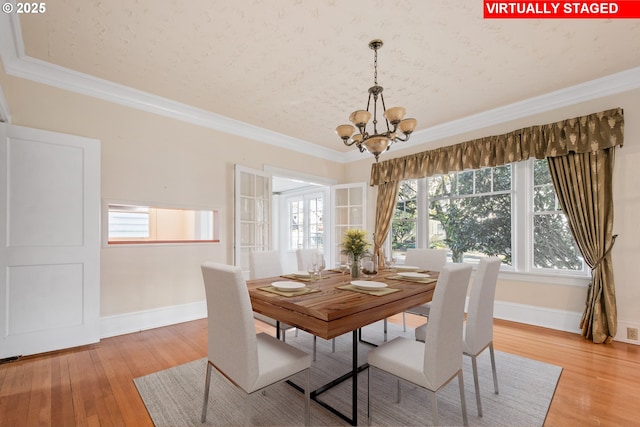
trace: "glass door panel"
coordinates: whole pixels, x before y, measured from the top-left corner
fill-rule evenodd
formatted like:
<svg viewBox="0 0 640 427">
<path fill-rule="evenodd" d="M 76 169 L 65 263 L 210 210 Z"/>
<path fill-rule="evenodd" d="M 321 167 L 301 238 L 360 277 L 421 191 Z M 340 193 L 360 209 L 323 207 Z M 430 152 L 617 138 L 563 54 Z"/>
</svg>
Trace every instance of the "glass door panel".
<svg viewBox="0 0 640 427">
<path fill-rule="evenodd" d="M 365 214 L 366 200 L 366 183 L 337 185 L 332 187 L 332 194 L 334 218 L 333 226 L 334 230 L 334 239 L 335 245 L 333 265 L 340 260 L 341 250 L 340 243 L 345 232 L 349 229 L 362 229 L 366 230 L 366 218 Z"/>
<path fill-rule="evenodd" d="M 235 170 L 235 228 L 234 249 L 235 265 L 240 267 L 248 278 L 249 267 L 248 258 L 250 252 L 270 250 L 272 246 L 271 231 L 271 205 L 271 176 L 263 172 L 236 165 Z"/>
</svg>

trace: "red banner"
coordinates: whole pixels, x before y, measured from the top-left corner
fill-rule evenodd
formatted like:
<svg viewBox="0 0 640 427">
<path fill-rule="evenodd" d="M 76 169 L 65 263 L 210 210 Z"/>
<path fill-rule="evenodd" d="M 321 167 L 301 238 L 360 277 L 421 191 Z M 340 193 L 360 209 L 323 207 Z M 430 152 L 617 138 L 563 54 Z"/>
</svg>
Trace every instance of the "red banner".
<svg viewBox="0 0 640 427">
<path fill-rule="evenodd" d="M 604 2 L 599 1 L 499 1 L 484 0 L 484 19 L 491 19 L 616 19 L 635 19 L 640 18 L 640 0 L 628 0 Z"/>
</svg>

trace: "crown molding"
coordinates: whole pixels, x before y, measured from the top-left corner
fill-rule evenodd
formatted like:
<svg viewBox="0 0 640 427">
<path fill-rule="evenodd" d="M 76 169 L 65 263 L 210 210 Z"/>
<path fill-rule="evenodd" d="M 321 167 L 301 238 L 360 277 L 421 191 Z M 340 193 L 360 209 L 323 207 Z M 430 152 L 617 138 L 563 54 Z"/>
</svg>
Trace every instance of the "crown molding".
<svg viewBox="0 0 640 427">
<path fill-rule="evenodd" d="M 403 143 L 403 147 L 415 146 L 475 130 L 523 118 L 588 101 L 640 88 L 640 67 L 637 67 L 545 94 L 462 118 L 428 128 L 414 133 L 408 143 Z"/>
<path fill-rule="evenodd" d="M 24 48 L 19 21 L 16 14 L 1 14 L 0 19 L 0 56 L 7 74 L 66 90 L 186 122 L 299 152 L 328 160 L 342 162 L 343 153 L 296 138 L 275 132 L 175 101 L 49 63 L 25 55 Z"/>
<path fill-rule="evenodd" d="M 246 123 L 185 104 L 42 61 L 25 55 L 19 20 L 16 14 L 1 14 L 0 19 L 0 56 L 7 74 L 156 114 L 306 154 L 340 163 L 349 163 L 362 160 L 362 154 L 357 150 L 344 153 Z M 413 133 L 410 141 L 402 143 L 402 148 L 416 147 L 430 142 L 486 127 L 522 118 L 587 101 L 640 88 L 640 67 L 583 83 L 438 125 Z M 10 117 L 8 105 L 0 87 L 0 120 L 9 121 Z"/>
</svg>

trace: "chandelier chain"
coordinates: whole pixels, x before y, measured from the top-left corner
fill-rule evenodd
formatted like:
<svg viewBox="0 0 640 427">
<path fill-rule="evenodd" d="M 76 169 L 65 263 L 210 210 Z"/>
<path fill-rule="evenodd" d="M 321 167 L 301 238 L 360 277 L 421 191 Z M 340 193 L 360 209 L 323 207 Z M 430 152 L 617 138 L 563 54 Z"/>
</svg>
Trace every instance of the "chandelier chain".
<svg viewBox="0 0 640 427">
<path fill-rule="evenodd" d="M 378 84 L 377 77 L 377 65 L 378 57 L 377 53 L 378 49 L 374 49 L 374 83 L 377 87 Z"/>
</svg>

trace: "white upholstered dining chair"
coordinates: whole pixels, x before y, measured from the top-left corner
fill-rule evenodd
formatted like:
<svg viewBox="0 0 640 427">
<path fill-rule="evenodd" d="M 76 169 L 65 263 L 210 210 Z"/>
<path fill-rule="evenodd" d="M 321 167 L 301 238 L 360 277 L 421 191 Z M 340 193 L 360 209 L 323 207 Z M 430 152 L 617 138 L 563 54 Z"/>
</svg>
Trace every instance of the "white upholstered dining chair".
<svg viewBox="0 0 640 427">
<path fill-rule="evenodd" d="M 246 393 L 245 425 L 251 425 L 251 396 L 258 391 L 304 371 L 306 378 L 305 391 L 305 425 L 310 425 L 310 371 L 311 359 L 310 355 L 264 333 L 256 334 L 253 320 L 251 304 L 247 286 L 240 268 L 217 263 L 207 262 L 201 266 L 205 287 L 208 317 L 208 359 L 201 422 L 206 422 L 211 374 L 213 367 L 232 383 Z"/>
<path fill-rule="evenodd" d="M 368 352 L 369 373 L 367 415 L 371 425 L 371 386 L 373 370 L 378 369 L 386 372 L 398 378 L 398 402 L 400 399 L 400 379 L 430 391 L 431 398 L 433 423 L 438 426 L 437 392 L 457 376 L 459 385 L 462 414 L 464 425 L 468 425 L 462 368 L 462 333 L 465 299 L 472 268 L 469 264 L 456 263 L 445 266 L 442 270 L 435 288 L 430 317 L 426 333 L 426 343 L 398 337 Z"/>
<path fill-rule="evenodd" d="M 501 263 L 501 259 L 497 257 L 487 257 L 480 260 L 474 280 L 471 286 L 466 322 L 463 327 L 463 354 L 471 356 L 478 415 L 482 418 L 482 410 L 479 383 L 478 379 L 477 356 L 489 347 L 495 394 L 499 393 L 493 343 L 493 315 L 496 284 Z M 416 339 L 421 341 L 425 340 L 428 323 L 415 329 Z"/>
<path fill-rule="evenodd" d="M 283 271 L 279 253 L 278 251 L 258 251 L 249 253 L 249 259 L 250 279 L 278 276 L 283 274 Z"/>
<path fill-rule="evenodd" d="M 320 254 L 317 248 L 312 248 L 310 249 L 297 249 L 296 251 L 297 267 L 299 271 L 307 271 L 308 266 L 312 263 L 316 263 Z"/>
<path fill-rule="evenodd" d="M 279 253 L 276 251 L 261 251 L 259 252 L 250 252 L 249 257 L 250 279 L 254 279 L 279 276 L 283 274 Z M 275 327 L 279 323 L 275 320 L 259 313 L 254 313 L 254 318 Z M 286 331 L 296 329 L 297 334 L 297 329 L 290 325 L 280 322 L 280 330 L 283 341 L 286 341 Z"/>
<path fill-rule="evenodd" d="M 419 267 L 424 270 L 431 271 L 440 272 L 447 262 L 447 254 L 446 250 L 440 249 L 425 249 L 411 248 L 406 250 L 405 265 L 414 266 Z M 417 306 L 405 311 L 402 315 L 403 319 L 403 331 L 406 331 L 406 318 L 405 313 L 409 313 L 424 316 L 428 316 L 430 303 L 428 303 L 423 305 Z"/>
</svg>

